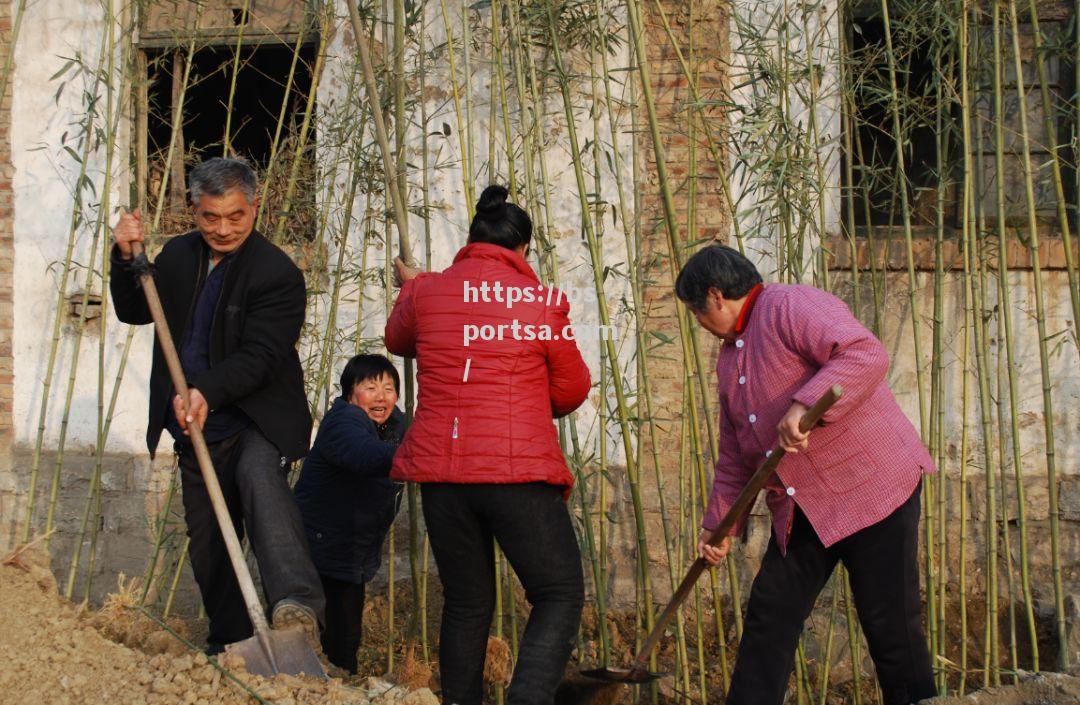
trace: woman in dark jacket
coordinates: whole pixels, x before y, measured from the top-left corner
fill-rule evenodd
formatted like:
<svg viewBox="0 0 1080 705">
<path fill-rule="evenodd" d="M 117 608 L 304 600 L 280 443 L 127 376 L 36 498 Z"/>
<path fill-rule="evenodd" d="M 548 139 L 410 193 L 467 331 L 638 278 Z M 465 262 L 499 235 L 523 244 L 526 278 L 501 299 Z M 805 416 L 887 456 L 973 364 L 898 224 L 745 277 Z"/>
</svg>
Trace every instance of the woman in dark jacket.
<svg viewBox="0 0 1080 705">
<path fill-rule="evenodd" d="M 327 596 L 326 626 L 321 640 L 329 662 L 355 674 L 360 641 L 366 582 L 373 578 L 379 567 L 382 544 L 398 509 L 401 485 L 388 478 L 395 450 L 403 431 L 404 414 L 395 406 L 400 382 L 398 372 L 386 357 L 379 355 L 359 355 L 351 359 L 341 374 L 342 394 L 323 418 L 294 490 L 303 518 L 312 557 Z"/>
<path fill-rule="evenodd" d="M 569 306 L 563 294 L 542 284 L 526 260 L 532 232 L 531 220 L 521 208 L 508 202 L 505 188 L 491 185 L 481 194 L 467 243 L 442 273 L 417 273 L 398 263 L 398 278 L 405 281 L 384 333 L 388 351 L 416 358 L 419 396 L 415 419 L 394 461 L 393 478 L 421 483 L 423 512 L 445 597 L 439 651 L 443 703 L 479 705 L 483 696 L 482 675 L 495 598 L 493 541 L 497 541 L 523 585 L 532 608 L 507 696 L 508 705 L 549 705 L 572 650 L 583 601 L 583 580 L 579 548 L 565 500 L 572 482 L 552 418 L 577 409 L 590 391 L 590 375 L 569 329 Z"/>
</svg>

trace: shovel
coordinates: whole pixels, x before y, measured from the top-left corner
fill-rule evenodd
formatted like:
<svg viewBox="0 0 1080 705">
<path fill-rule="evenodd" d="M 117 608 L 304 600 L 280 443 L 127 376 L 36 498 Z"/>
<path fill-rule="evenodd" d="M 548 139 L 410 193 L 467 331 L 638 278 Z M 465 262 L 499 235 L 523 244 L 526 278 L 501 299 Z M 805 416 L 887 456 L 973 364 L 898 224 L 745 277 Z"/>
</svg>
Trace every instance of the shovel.
<svg viewBox="0 0 1080 705">
<path fill-rule="evenodd" d="M 689 595 L 695 584 L 708 565 L 700 556 L 692 566 L 647 636 L 633 662 L 626 668 L 603 668 L 580 671 L 582 675 L 607 684 L 646 684 L 667 674 L 649 672 L 647 661 L 678 609 Z M 738 519 L 749 509 L 758 494 L 773 474 L 785 452 L 780 446 L 776 445 L 748 482 L 708 540 L 709 545 L 717 545 L 725 538 Z M 836 384 L 818 400 L 804 415 L 799 424 L 800 431 L 807 432 L 816 425 L 824 414 L 842 396 L 842 388 Z"/>
<path fill-rule="evenodd" d="M 246 669 L 254 675 L 269 677 L 282 673 L 326 677 L 325 670 L 307 639 L 300 630 L 272 631 L 264 613 L 220 487 L 201 428 L 195 423 L 190 423 L 188 429 L 203 478 L 254 630 L 254 637 L 225 646 L 228 652 L 238 654 L 244 658 Z M 158 342 L 163 352 L 175 390 L 186 401 L 189 391 L 177 352 L 163 312 L 149 262 L 140 243 L 132 243 L 134 258 L 131 265 L 138 275 L 156 330 Z"/>
</svg>

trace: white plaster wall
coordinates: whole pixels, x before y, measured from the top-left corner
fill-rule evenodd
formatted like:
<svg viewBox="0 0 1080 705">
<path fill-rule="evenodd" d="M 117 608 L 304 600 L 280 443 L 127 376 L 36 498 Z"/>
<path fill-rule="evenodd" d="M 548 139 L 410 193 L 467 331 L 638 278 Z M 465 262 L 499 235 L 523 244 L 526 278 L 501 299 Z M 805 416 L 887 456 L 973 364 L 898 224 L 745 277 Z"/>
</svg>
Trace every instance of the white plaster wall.
<svg viewBox="0 0 1080 705">
<path fill-rule="evenodd" d="M 85 75 L 69 81 L 58 100 L 54 100 L 63 77 L 50 79 L 70 57 L 79 55 L 91 70 L 96 68 L 104 30 L 100 3 L 89 0 L 51 0 L 28 4 L 16 52 L 11 133 L 15 222 L 14 371 L 13 418 L 16 444 L 33 444 L 36 437 L 61 265 L 64 259 L 73 205 L 72 187 L 80 165 L 63 149 L 62 136 L 67 132 L 70 146 L 79 154 L 82 148 L 70 141 L 84 112 L 83 91 L 91 88 Z M 152 338 L 149 329 L 139 332 L 133 345 L 106 450 L 145 453 L 146 387 Z M 71 408 L 66 447 L 73 450 L 90 448 L 96 443 L 98 334 L 96 320 L 83 338 Z M 71 325 L 65 325 L 48 404 L 45 446 L 56 448 L 75 338 Z M 110 311 L 105 354 L 106 404 L 111 392 L 127 330 Z M 74 258 L 81 266 L 68 281 L 67 294 L 83 290 L 93 228 L 85 224 L 78 232 Z M 119 203 L 119 193 L 126 193 L 127 129 L 122 119 L 115 155 L 113 203 Z M 103 148 L 90 158 L 87 174 L 100 197 L 105 158 Z M 84 210 L 85 220 L 92 222 L 97 213 L 97 198 L 87 194 L 92 205 Z M 92 291 L 101 292 L 100 279 L 95 278 Z"/>
</svg>

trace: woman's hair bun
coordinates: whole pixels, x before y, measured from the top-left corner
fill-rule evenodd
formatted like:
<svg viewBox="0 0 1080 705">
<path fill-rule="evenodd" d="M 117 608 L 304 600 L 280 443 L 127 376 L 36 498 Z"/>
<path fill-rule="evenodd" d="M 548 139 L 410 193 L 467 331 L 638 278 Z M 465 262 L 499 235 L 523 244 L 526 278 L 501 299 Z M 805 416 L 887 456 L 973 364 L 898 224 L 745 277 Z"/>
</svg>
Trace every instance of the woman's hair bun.
<svg viewBox="0 0 1080 705">
<path fill-rule="evenodd" d="M 508 190 L 504 187 L 500 185 L 490 185 L 484 189 L 476 206 L 477 213 L 492 213 L 498 211 L 506 204 L 508 196 Z"/>
</svg>

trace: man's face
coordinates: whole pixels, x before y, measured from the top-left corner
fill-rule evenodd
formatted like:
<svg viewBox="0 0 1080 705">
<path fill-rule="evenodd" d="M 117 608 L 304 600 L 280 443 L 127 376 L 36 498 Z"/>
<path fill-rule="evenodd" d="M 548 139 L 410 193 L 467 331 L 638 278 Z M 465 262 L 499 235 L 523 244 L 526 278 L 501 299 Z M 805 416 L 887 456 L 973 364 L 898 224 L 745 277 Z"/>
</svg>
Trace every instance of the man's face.
<svg viewBox="0 0 1080 705">
<path fill-rule="evenodd" d="M 737 312 L 732 313 L 726 301 L 717 289 L 711 288 L 706 299 L 704 308 L 690 307 L 700 325 L 706 330 L 719 338 L 726 339 L 733 337 L 737 319 Z"/>
<path fill-rule="evenodd" d="M 192 205 L 197 225 L 206 243 L 216 256 L 225 256 L 237 250 L 249 236 L 253 229 L 258 205 L 258 197 L 250 203 L 241 189 L 231 189 L 221 196 L 203 194 L 197 203 Z"/>
<path fill-rule="evenodd" d="M 385 373 L 380 377 L 361 381 L 355 384 L 349 400 L 352 404 L 364 410 L 375 423 L 384 423 L 390 416 L 398 399 L 398 395 L 393 380 L 390 375 Z"/>
</svg>

